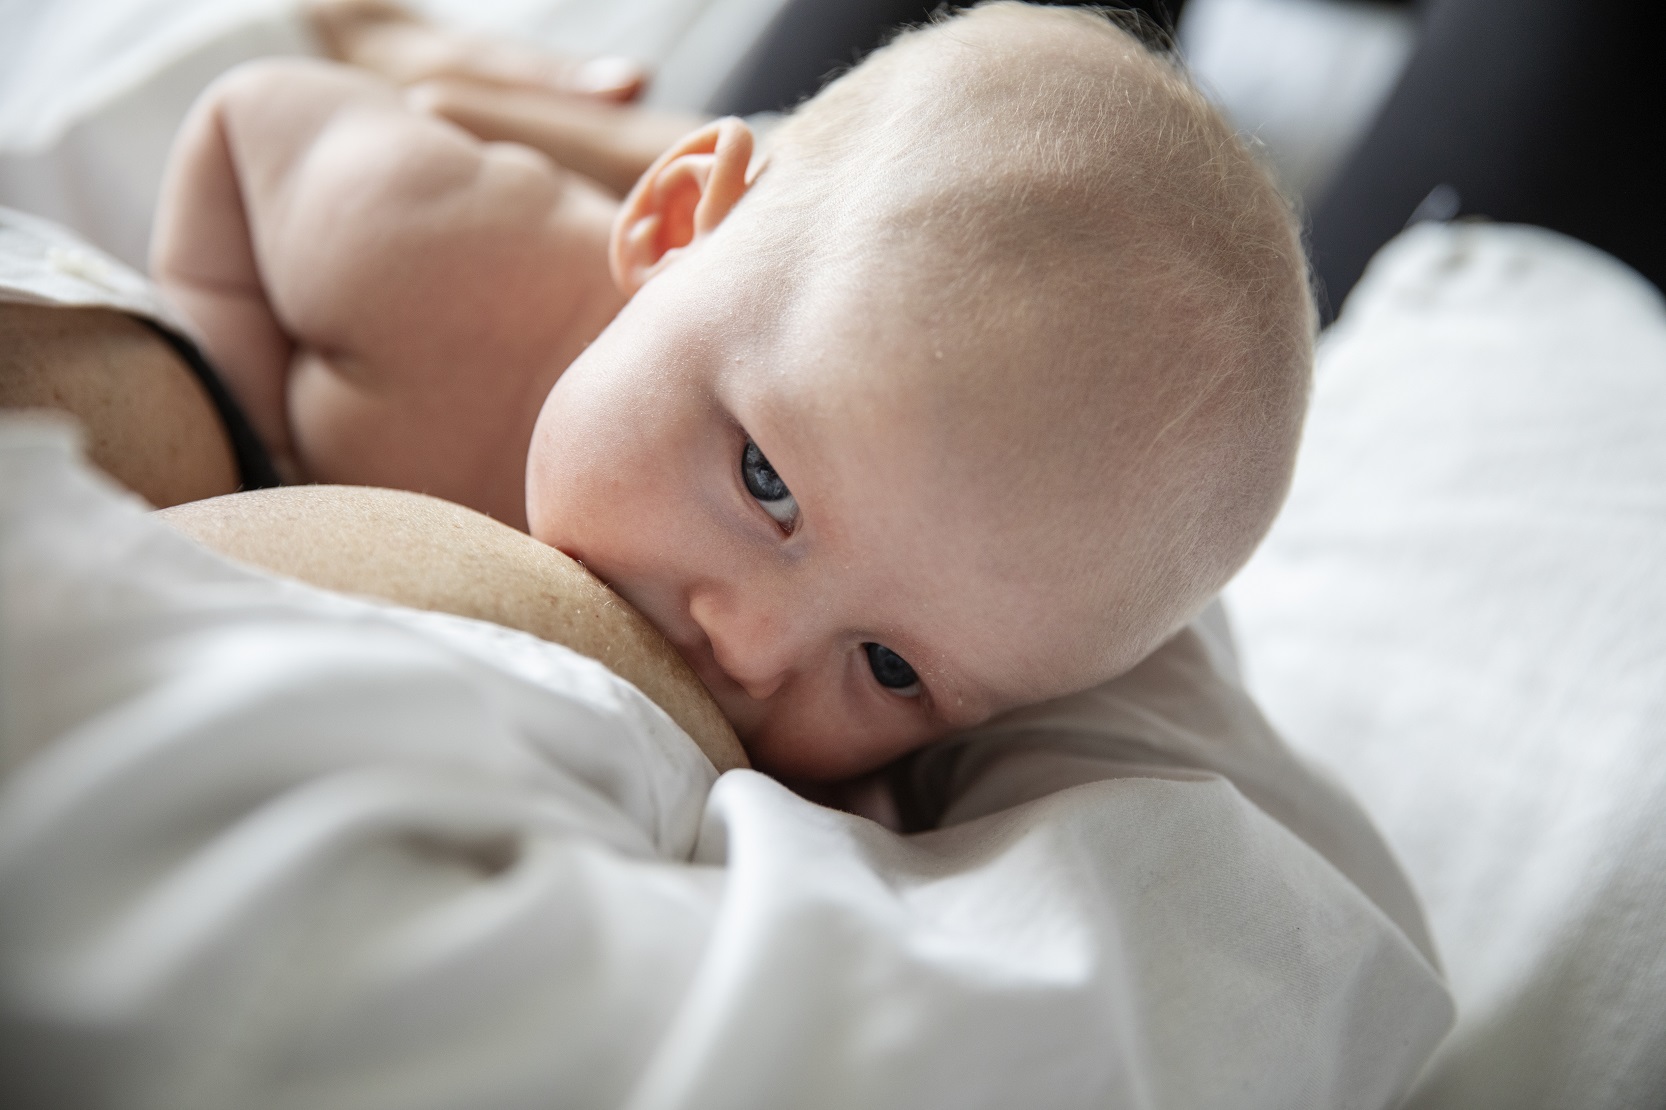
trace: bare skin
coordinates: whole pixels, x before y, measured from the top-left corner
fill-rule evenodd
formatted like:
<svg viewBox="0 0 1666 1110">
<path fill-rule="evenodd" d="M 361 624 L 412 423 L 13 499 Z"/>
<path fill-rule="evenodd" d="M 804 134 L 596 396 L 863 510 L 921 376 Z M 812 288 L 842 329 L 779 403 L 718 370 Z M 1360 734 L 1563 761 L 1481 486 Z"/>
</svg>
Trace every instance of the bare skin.
<svg viewBox="0 0 1666 1110">
<path fill-rule="evenodd" d="M 624 57 L 575 58 L 558 55 L 506 39 L 470 34 L 431 23 L 389 0 L 311 0 L 302 8 L 314 33 L 329 56 L 401 84 L 443 78 L 502 88 L 540 92 L 567 101 L 627 103 L 639 97 L 647 82 L 647 72 L 638 64 Z"/>
<path fill-rule="evenodd" d="M 486 141 L 514 141 L 543 152 L 559 165 L 592 180 L 616 197 L 623 197 L 662 151 L 709 118 L 690 113 L 645 108 L 634 103 L 647 83 L 646 70 L 626 57 L 570 58 L 507 40 L 473 35 L 430 23 L 387 0 L 314 0 L 304 8 L 314 32 L 329 56 L 409 89 L 407 102 L 427 113 L 450 120 Z"/>
<path fill-rule="evenodd" d="M 206 349 L 288 478 L 424 490 L 524 528 L 523 468 L 537 410 L 558 376 L 616 313 L 625 298 L 606 277 L 606 243 L 615 205 L 600 188 L 521 145 L 481 143 L 454 126 L 407 109 L 396 89 L 346 67 L 294 62 L 244 68 L 209 91 L 181 130 L 158 215 L 152 264 L 155 278 L 201 330 Z"/>
<path fill-rule="evenodd" d="M 590 178 L 616 197 L 624 197 L 659 155 L 679 139 L 708 120 L 691 114 L 650 109 L 593 98 L 566 97 L 527 87 L 508 86 L 447 75 L 413 84 L 406 101 L 423 111 L 450 120 L 483 140 L 517 142 L 542 152 L 563 167 Z"/>
<path fill-rule="evenodd" d="M 171 506 L 236 490 L 238 481 L 231 445 L 203 387 L 174 351 L 150 329 L 126 314 L 102 309 L 71 309 L 0 303 L 0 409 L 55 409 L 75 416 L 84 427 L 87 450 L 92 461 L 155 506 Z"/>
</svg>

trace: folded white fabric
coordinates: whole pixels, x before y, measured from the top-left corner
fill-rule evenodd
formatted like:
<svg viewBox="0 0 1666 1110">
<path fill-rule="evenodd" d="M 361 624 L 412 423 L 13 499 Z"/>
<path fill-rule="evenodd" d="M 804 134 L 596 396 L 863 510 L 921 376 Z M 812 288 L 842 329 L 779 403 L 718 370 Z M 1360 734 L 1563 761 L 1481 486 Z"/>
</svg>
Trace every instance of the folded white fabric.
<svg viewBox="0 0 1666 1110">
<path fill-rule="evenodd" d="M 1178 640 L 1161 695 L 1100 693 L 1112 715 L 1099 749 L 1086 727 L 1050 748 L 1044 727 L 1002 758 L 950 760 L 943 799 L 960 824 L 911 838 L 809 803 L 752 771 L 722 776 L 642 695 L 594 663 L 516 632 L 322 593 L 231 565 L 175 535 L 80 464 L 62 428 L 12 421 L 0 426 L 0 711 L 7 775 L 0 790 L 0 1089 L 7 1105 L 102 1107 L 695 1107 L 1384 1107 L 1396 1101 L 1449 1024 L 1451 1007 L 1393 865 L 1355 809 L 1301 771 L 1259 806 L 1255 774 L 1234 786 L 1235 766 L 1294 767 L 1195 635 Z M 1170 712 L 1188 673 L 1216 711 Z"/>
<path fill-rule="evenodd" d="M 1459 1002 L 1459 1022 L 1411 1104 L 1444 1110 L 1622 1110 L 1660 1106 L 1666 1095 L 1666 431 L 1666 305 L 1647 282 L 1595 249 L 1539 229 L 1479 225 L 1420 226 L 1380 254 L 1324 343 L 1310 424 L 1292 496 L 1269 541 L 1229 592 L 1250 686 L 1292 743 L 1337 771 L 1383 825 L 1423 896 Z"/>
<path fill-rule="evenodd" d="M 47 306 L 108 308 L 157 322 L 180 335 L 195 336 L 195 329 L 164 297 L 159 287 L 140 273 L 56 223 L 0 205 L 0 302 Z"/>
</svg>

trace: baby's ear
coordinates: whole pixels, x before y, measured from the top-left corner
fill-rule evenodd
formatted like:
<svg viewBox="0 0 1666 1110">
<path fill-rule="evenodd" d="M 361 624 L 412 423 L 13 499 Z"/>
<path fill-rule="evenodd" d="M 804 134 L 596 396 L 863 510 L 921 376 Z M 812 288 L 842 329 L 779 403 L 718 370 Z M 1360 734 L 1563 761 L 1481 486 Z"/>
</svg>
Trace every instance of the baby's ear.
<svg viewBox="0 0 1666 1110">
<path fill-rule="evenodd" d="M 753 134 L 744 121 L 730 117 L 714 121 L 685 136 L 659 157 L 641 177 L 623 203 L 613 225 L 609 254 L 612 275 L 620 290 L 629 297 L 688 246 L 717 227 L 749 187 L 747 175 L 754 144 Z"/>
</svg>

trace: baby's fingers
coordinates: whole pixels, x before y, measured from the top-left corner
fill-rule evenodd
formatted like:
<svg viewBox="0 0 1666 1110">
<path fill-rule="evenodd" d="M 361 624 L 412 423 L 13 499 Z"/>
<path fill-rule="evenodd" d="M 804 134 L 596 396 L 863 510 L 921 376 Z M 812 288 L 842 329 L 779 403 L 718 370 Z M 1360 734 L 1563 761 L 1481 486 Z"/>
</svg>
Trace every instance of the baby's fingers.
<svg viewBox="0 0 1666 1110">
<path fill-rule="evenodd" d="M 307 8 L 311 23 L 326 51 L 337 59 L 377 73 L 394 82 L 407 85 L 436 78 L 460 78 L 486 83 L 529 88 L 620 103 L 634 100 L 646 86 L 647 74 L 641 65 L 625 57 L 571 58 L 505 39 L 467 34 L 431 24 L 395 5 L 378 0 L 318 0 Z"/>
<path fill-rule="evenodd" d="M 627 58 L 607 56 L 582 60 L 555 55 L 511 42 L 471 36 L 423 26 L 387 34 L 365 63 L 401 85 L 441 78 L 452 78 L 580 96 L 622 103 L 635 99 L 646 85 L 646 74 L 639 64 Z"/>
<path fill-rule="evenodd" d="M 696 116 L 648 110 L 634 106 L 587 102 L 525 88 L 450 78 L 420 82 L 407 92 L 407 103 L 417 110 L 447 119 L 485 141 L 515 141 L 539 150 L 558 164 L 591 179 L 622 197 L 657 156 L 683 135 L 705 121 Z"/>
</svg>

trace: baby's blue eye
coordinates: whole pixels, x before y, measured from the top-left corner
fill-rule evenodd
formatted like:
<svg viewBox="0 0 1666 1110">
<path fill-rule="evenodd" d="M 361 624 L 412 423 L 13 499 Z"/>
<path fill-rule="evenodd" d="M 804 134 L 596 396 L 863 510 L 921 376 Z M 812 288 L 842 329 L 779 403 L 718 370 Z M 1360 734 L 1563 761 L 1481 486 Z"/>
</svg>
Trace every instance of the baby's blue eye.
<svg viewBox="0 0 1666 1110">
<path fill-rule="evenodd" d="M 874 677 L 880 685 L 902 696 L 913 697 L 918 695 L 920 684 L 916 672 L 902 657 L 890 649 L 878 643 L 868 642 L 863 645 Z"/>
<path fill-rule="evenodd" d="M 747 490 L 774 520 L 789 531 L 795 526 L 798 518 L 798 508 L 795 499 L 761 451 L 754 443 L 748 440 L 744 447 L 741 462 L 742 478 Z"/>
</svg>

